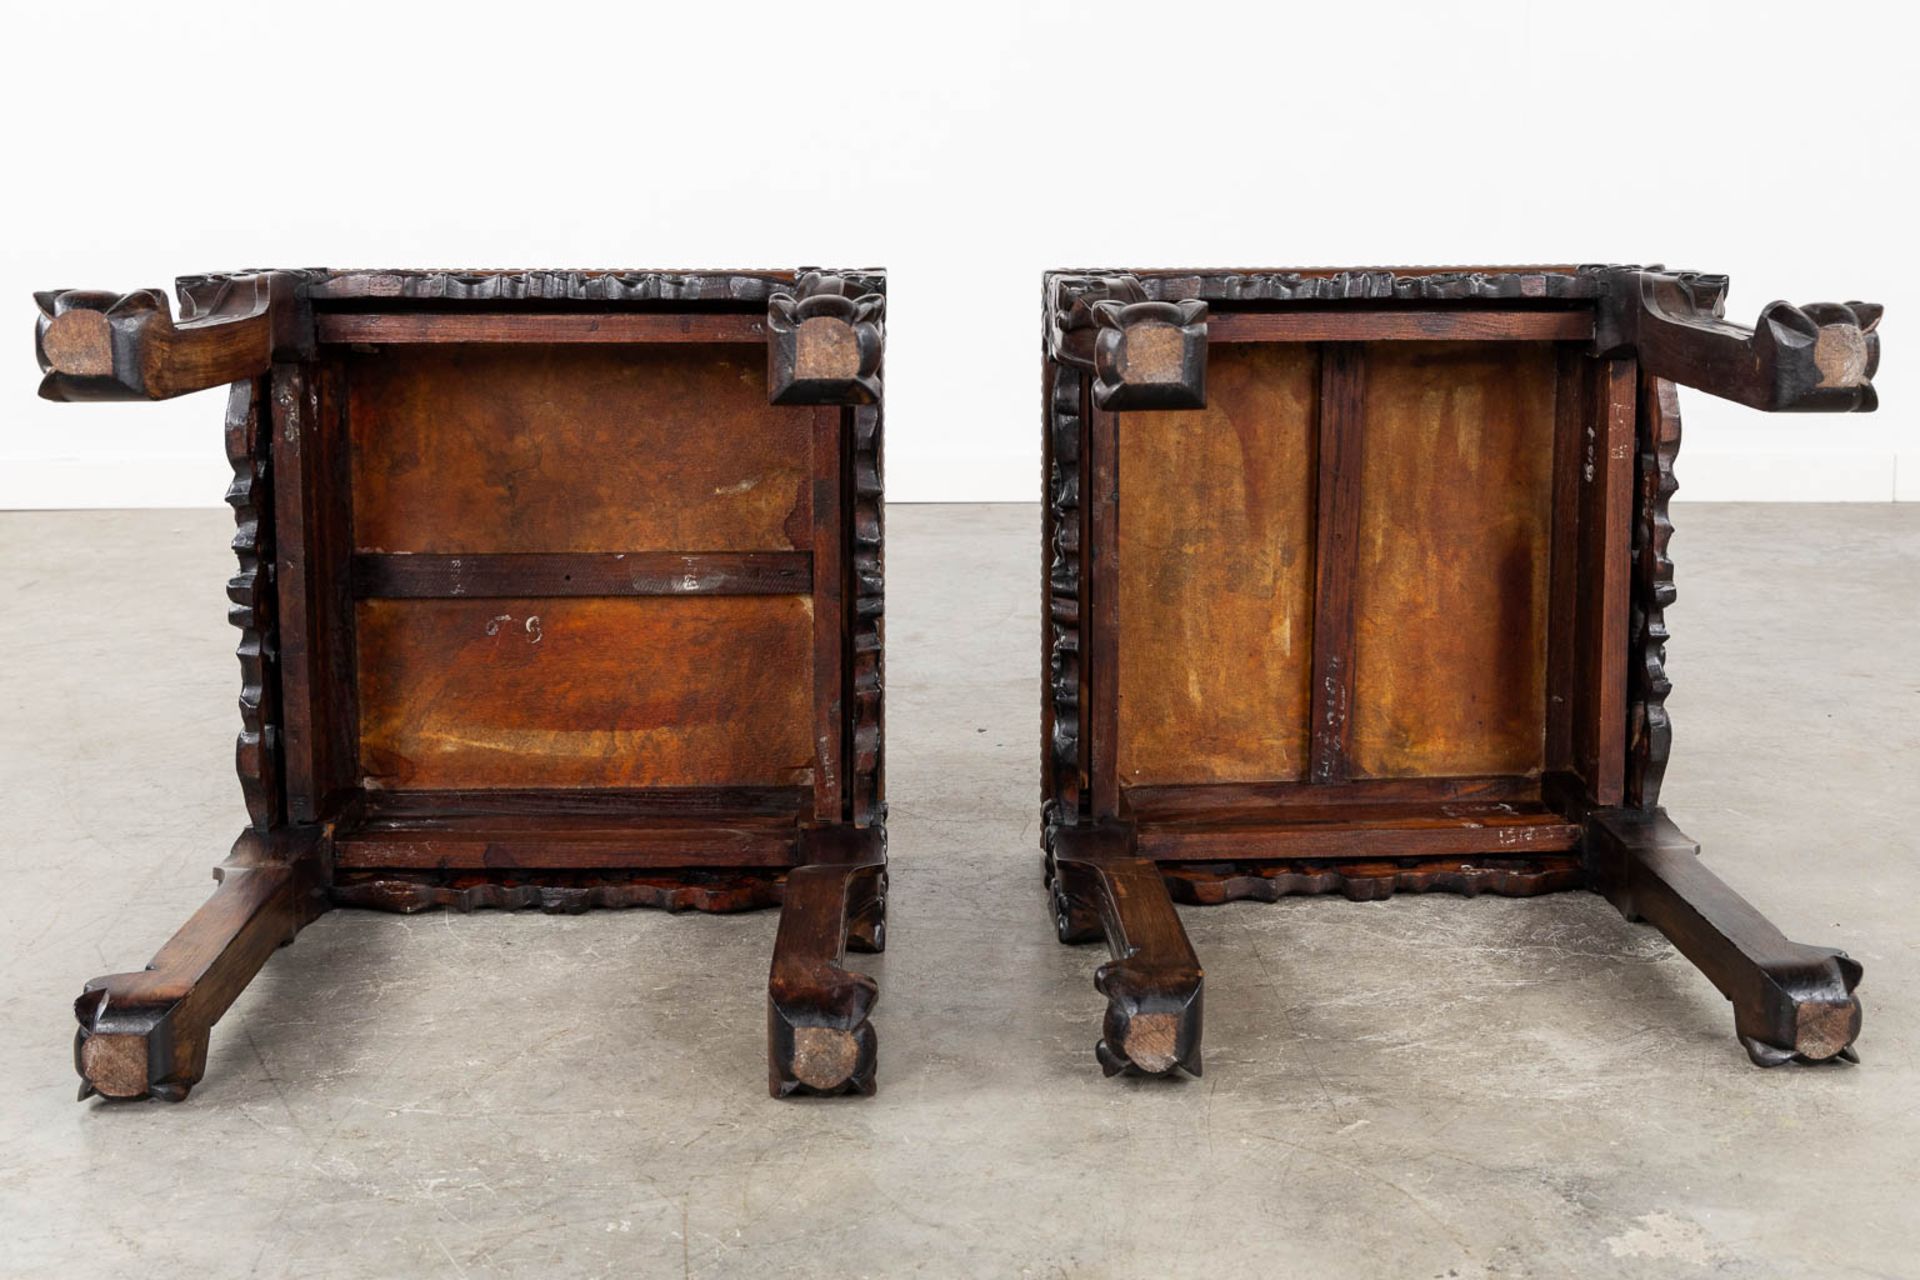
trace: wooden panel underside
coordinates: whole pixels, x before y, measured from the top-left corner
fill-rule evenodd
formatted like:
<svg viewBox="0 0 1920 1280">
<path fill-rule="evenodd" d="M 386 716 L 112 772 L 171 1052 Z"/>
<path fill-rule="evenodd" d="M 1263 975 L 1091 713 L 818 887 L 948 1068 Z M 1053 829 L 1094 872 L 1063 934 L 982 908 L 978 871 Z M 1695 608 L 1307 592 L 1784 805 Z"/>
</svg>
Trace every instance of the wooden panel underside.
<svg viewBox="0 0 1920 1280">
<path fill-rule="evenodd" d="M 1354 584 L 1354 675 L 1351 762 L 1355 777 L 1537 773 L 1543 761 L 1551 482 L 1556 366 L 1550 344 L 1407 344 L 1371 345 L 1366 352 L 1365 423 L 1361 439 L 1359 560 Z"/>
<path fill-rule="evenodd" d="M 808 411 L 768 406 L 764 349 L 756 345 L 674 345 L 666 346 L 446 346 L 391 348 L 347 357 L 356 545 L 361 550 L 398 552 L 725 551 L 805 550 L 811 546 L 811 416 Z"/>
<path fill-rule="evenodd" d="M 365 600 L 358 603 L 362 767 L 371 786 L 436 789 L 798 785 L 811 783 L 812 599 L 797 596 L 503 600 Z"/>
<path fill-rule="evenodd" d="M 1120 427 L 1118 776 L 1121 784 L 1298 779 L 1304 770 L 1308 743 L 1318 359 L 1312 346 L 1222 346 L 1209 352 L 1207 410 L 1123 416 Z"/>
</svg>

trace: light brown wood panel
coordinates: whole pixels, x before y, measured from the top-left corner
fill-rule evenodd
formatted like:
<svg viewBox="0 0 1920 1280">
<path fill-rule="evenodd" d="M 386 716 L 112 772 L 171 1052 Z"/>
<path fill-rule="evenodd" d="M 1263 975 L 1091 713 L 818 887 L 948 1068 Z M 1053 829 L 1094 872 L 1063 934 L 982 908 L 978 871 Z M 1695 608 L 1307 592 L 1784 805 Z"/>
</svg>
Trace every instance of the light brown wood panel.
<svg viewBox="0 0 1920 1280">
<path fill-rule="evenodd" d="M 1122 416 L 1120 432 L 1118 551 L 1120 656 L 1117 766 L 1121 784 L 1285 780 L 1303 776 L 1308 748 L 1318 358 L 1312 346 L 1270 344 L 1213 348 L 1209 354 L 1207 410 Z"/>
<path fill-rule="evenodd" d="M 361 760 L 369 785 L 432 789 L 790 785 L 810 784 L 812 757 L 812 602 L 807 596 L 485 600 L 365 600 L 358 603 Z"/>
<path fill-rule="evenodd" d="M 1372 344 L 1366 350 L 1365 422 L 1361 442 L 1359 562 L 1354 587 L 1354 676 L 1351 761 L 1356 778 L 1536 773 L 1544 752 L 1546 643 L 1556 365 L 1551 344 L 1486 343 Z"/>
<path fill-rule="evenodd" d="M 811 411 L 768 406 L 763 346 L 706 344 L 654 346 L 470 346 L 392 347 L 348 357 L 356 546 L 363 550 L 395 552 L 734 551 L 810 548 Z"/>
</svg>

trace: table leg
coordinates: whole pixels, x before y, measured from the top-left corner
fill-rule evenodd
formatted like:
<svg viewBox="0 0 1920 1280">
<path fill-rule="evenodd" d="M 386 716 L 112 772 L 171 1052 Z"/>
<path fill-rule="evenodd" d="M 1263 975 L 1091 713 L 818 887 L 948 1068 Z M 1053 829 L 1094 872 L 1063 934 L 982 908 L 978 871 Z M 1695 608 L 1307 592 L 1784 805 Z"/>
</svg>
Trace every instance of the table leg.
<svg viewBox="0 0 1920 1280">
<path fill-rule="evenodd" d="M 1861 1007 L 1854 991 L 1862 976 L 1862 966 L 1838 950 L 1793 942 L 1698 860 L 1698 845 L 1679 831 L 1663 811 L 1615 810 L 1598 811 L 1588 821 L 1588 845 L 1594 885 L 1629 919 L 1651 922 L 1733 1002 L 1737 1035 L 1756 1065 L 1775 1066 L 1790 1061 L 1857 1060 L 1852 1047 L 1861 1027 Z"/>
<path fill-rule="evenodd" d="M 285 836 L 266 837 L 250 830 L 241 837 L 230 860 L 215 871 L 220 884 L 213 895 L 158 952 L 146 970 L 94 978 L 77 1001 L 76 1067 L 82 1079 L 80 1097 L 183 1099 L 204 1074 L 210 1030 L 275 950 L 327 909 L 313 841 L 291 849 Z"/>
<path fill-rule="evenodd" d="M 876 1035 L 869 1018 L 879 990 L 873 978 L 843 968 L 846 950 L 877 952 L 884 948 L 886 867 L 884 828 L 836 826 L 809 830 L 802 835 L 804 862 L 788 875 L 770 975 L 768 1011 L 769 1086 L 773 1097 L 875 1092 Z"/>
<path fill-rule="evenodd" d="M 1154 861 L 1133 855 L 1129 832 L 1120 827 L 1061 828 L 1055 832 L 1051 860 L 1050 888 L 1058 932 L 1063 942 L 1092 941 L 1096 924 L 1106 938 L 1112 959 L 1096 971 L 1095 986 L 1109 1001 L 1096 1054 L 1107 1076 L 1128 1072 L 1161 1076 L 1184 1070 L 1198 1077 L 1202 1070 L 1203 972 Z"/>
</svg>

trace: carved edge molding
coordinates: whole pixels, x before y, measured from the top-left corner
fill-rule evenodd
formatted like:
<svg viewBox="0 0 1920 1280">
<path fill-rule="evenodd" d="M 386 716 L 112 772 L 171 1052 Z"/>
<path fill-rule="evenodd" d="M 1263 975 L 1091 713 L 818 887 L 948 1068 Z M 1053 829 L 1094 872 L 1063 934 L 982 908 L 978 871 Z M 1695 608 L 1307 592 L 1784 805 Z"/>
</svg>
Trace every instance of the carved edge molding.
<svg viewBox="0 0 1920 1280">
<path fill-rule="evenodd" d="M 463 913 L 481 909 L 516 910 L 535 909 L 548 914 L 576 914 L 592 909 L 656 908 L 673 912 L 732 913 L 780 905 L 786 872 L 715 872 L 615 876 L 550 874 L 531 879 L 477 875 L 411 876 L 390 872 L 338 872 L 328 891 L 334 904 L 408 914 L 442 907 Z"/>
<path fill-rule="evenodd" d="M 1519 268 L 1455 269 L 1408 269 L 1221 271 L 1120 271 L 1113 269 L 1085 269 L 1052 273 L 1065 281 L 1124 277 L 1138 285 L 1141 300 L 1172 302 L 1195 300 L 1222 303 L 1385 301 L 1454 301 L 1575 300 L 1599 297 L 1604 287 L 1604 273 L 1618 268 L 1601 265 L 1583 265 L 1566 269 Z"/>
<path fill-rule="evenodd" d="M 1161 874 L 1175 902 L 1193 905 L 1216 905 L 1237 900 L 1277 901 L 1284 897 L 1338 894 L 1352 901 L 1377 901 L 1399 893 L 1450 893 L 1470 897 L 1484 893 L 1496 896 L 1530 896 L 1585 887 L 1587 878 L 1583 860 L 1576 856 L 1517 859 L 1481 858 L 1391 862 L 1356 860 L 1289 860 L 1223 864 L 1178 864 L 1161 866 Z"/>
<path fill-rule="evenodd" d="M 879 373 L 883 344 L 884 294 L 864 291 L 859 283 L 836 274 L 809 271 L 789 290 L 775 291 L 768 299 L 769 401 L 777 405 L 875 405 L 880 399 Z"/>
<path fill-rule="evenodd" d="M 1879 304 L 1855 301 L 1797 306 L 1779 300 L 1766 305 L 1752 329 L 1725 320 L 1726 276 L 1621 267 L 1604 271 L 1605 288 L 1596 310 L 1595 355 L 1635 352 L 1644 372 L 1767 412 L 1870 412 L 1878 406 L 1872 382 L 1879 361 L 1878 325 L 1884 310 Z"/>
<path fill-rule="evenodd" d="M 884 582 L 883 405 L 876 376 L 876 403 L 853 408 L 853 499 L 851 542 L 853 587 L 851 628 L 852 736 L 852 819 L 859 826 L 881 823 L 885 818 L 884 757 Z"/>
<path fill-rule="evenodd" d="M 766 302 L 777 292 L 790 291 L 811 269 L 804 268 L 799 272 L 607 270 L 435 270 L 361 269 L 312 272 L 311 297 L 323 300 L 391 298 L 425 301 L 498 302 L 534 301 L 671 303 L 676 302 L 747 303 Z M 864 269 L 833 272 L 857 295 L 886 293 L 884 271 Z"/>
<path fill-rule="evenodd" d="M 267 395 L 264 379 L 235 382 L 230 391 L 225 428 L 226 448 L 234 475 L 225 499 L 234 509 L 236 532 L 231 544 L 239 567 L 228 583 L 229 620 L 241 632 L 237 652 L 243 678 L 239 702 L 241 729 L 236 741 L 236 768 L 253 828 L 264 833 L 285 821 L 284 797 L 281 789 L 278 656 L 269 435 L 261 430 Z"/>
<path fill-rule="evenodd" d="M 1637 451 L 1637 510 L 1632 537 L 1633 573 L 1629 641 L 1631 654 L 1626 803 L 1641 810 L 1656 810 L 1672 743 L 1671 719 L 1665 705 L 1672 686 L 1664 667 L 1669 632 L 1663 612 L 1677 597 L 1669 545 L 1673 530 L 1669 502 L 1679 486 L 1673 470 L 1682 434 L 1677 392 L 1671 381 L 1641 375 Z"/>
<path fill-rule="evenodd" d="M 1049 366 L 1047 504 L 1050 527 L 1050 558 L 1047 581 L 1048 683 L 1051 700 L 1051 735 L 1046 747 L 1051 788 L 1046 799 L 1042 843 L 1050 846 L 1053 828 L 1079 821 L 1084 787 L 1084 765 L 1080 727 L 1081 689 L 1082 553 L 1081 493 L 1085 435 L 1082 408 L 1082 374 L 1061 362 Z"/>
</svg>

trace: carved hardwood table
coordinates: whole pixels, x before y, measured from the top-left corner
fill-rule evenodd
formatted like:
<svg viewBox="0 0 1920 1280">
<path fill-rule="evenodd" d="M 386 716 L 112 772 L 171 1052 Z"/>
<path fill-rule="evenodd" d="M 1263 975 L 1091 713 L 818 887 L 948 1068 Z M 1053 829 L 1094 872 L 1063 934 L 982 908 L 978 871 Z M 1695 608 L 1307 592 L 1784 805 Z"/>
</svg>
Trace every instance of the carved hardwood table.
<svg viewBox="0 0 1920 1280">
<path fill-rule="evenodd" d="M 873 1092 L 875 982 L 842 966 L 846 948 L 878 952 L 884 943 L 885 846 L 881 743 L 881 372 L 884 278 L 880 273 L 273 271 L 181 279 L 177 322 L 160 292 L 39 294 L 38 352 L 50 400 L 157 399 L 230 383 L 226 420 L 239 571 L 229 587 L 242 671 L 237 762 L 249 818 L 209 900 L 143 970 L 93 980 L 77 1002 L 81 1096 L 182 1098 L 205 1072 L 210 1029 L 275 948 L 333 905 L 391 910 L 656 906 L 717 912 L 782 905 L 768 991 L 769 1067 L 773 1094 Z"/>
<path fill-rule="evenodd" d="M 1872 410 L 1878 305 L 1768 305 L 1752 330 L 1722 318 L 1726 277 L 1627 267 L 1545 267 L 1444 271 L 1056 272 L 1046 278 L 1046 650 L 1051 690 L 1043 712 L 1044 847 L 1051 902 L 1062 942 L 1106 940 L 1112 956 L 1095 977 L 1109 1004 L 1097 1056 L 1108 1074 L 1200 1072 L 1203 972 L 1173 906 L 1331 892 L 1368 900 L 1401 890 L 1522 895 L 1586 886 L 1659 929 L 1733 1002 L 1737 1034 L 1756 1064 L 1848 1058 L 1860 1026 L 1859 965 L 1836 950 L 1793 943 L 1706 868 L 1659 803 L 1669 746 L 1664 611 L 1674 598 L 1668 507 L 1680 430 L 1675 383 L 1776 412 Z"/>
</svg>

